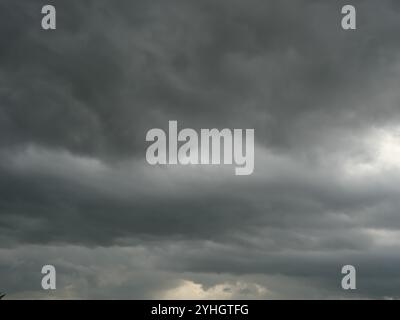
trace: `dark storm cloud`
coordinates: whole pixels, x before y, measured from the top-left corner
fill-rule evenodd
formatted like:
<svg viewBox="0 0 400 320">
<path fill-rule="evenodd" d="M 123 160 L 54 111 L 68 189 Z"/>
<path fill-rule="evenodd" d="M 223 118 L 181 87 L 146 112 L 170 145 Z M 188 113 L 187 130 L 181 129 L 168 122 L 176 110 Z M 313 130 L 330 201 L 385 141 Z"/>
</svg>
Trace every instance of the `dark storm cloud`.
<svg viewBox="0 0 400 320">
<path fill-rule="evenodd" d="M 239 1 L 132 2 L 123 1 L 110 7 L 109 1 L 57 3 L 59 24 L 56 32 L 43 32 L 38 22 L 41 1 L 34 1 L 25 6 L 3 3 L 3 13 L 16 19 L 3 21 L 2 80 L 2 143 L 35 143 L 64 148 L 80 153 L 111 157 L 116 155 L 142 153 L 145 129 L 164 125 L 168 119 L 179 119 L 186 126 L 254 126 L 263 143 L 294 144 L 310 138 L 309 126 L 319 132 L 330 126 L 366 126 L 365 118 L 376 121 L 383 117 L 393 116 L 393 103 L 381 106 L 378 115 L 375 105 L 355 105 L 354 101 L 364 101 L 365 89 L 370 90 L 375 77 L 390 82 L 390 71 L 399 43 L 396 36 L 399 25 L 398 10 L 390 0 L 375 5 L 364 1 L 359 7 L 360 33 L 346 33 L 338 27 L 340 3 L 304 1 L 294 3 L 287 1 L 253 1 L 244 3 Z M 371 8 L 381 7 L 378 18 Z M 356 119 L 348 119 L 353 112 L 357 113 Z"/>
<path fill-rule="evenodd" d="M 219 285 L 226 282 L 234 293 L 243 286 L 234 284 L 234 276 L 245 283 L 244 288 L 261 297 L 333 297 L 345 295 L 338 289 L 341 266 L 350 262 L 360 267 L 360 297 L 398 297 L 399 263 L 396 253 L 399 245 L 398 193 L 399 171 L 389 160 L 377 157 L 377 138 L 369 132 L 375 128 L 390 128 L 399 124 L 399 54 L 400 7 L 396 1 L 357 1 L 358 31 L 345 32 L 340 27 L 342 1 L 116 1 L 98 1 L 53 1 L 57 9 L 57 31 L 46 31 L 40 28 L 42 1 L 3 1 L 0 5 L 0 38 L 0 205 L 0 283 L 15 297 L 37 296 L 37 266 L 44 262 L 59 265 L 62 276 L 60 297 L 104 297 L 102 289 L 107 288 L 110 297 L 155 297 L 186 279 L 204 285 L 203 296 L 219 293 Z M 172 119 L 178 119 L 179 126 L 198 128 L 256 128 L 256 169 L 254 175 L 240 179 L 220 168 L 159 168 L 146 166 L 144 159 L 146 131 L 155 127 L 165 128 Z M 12 269 L 24 273 L 24 278 L 8 277 Z M 253 283 L 267 289 L 258 292 Z M 57 257 L 59 249 L 65 256 L 64 260 Z M 111 262 L 106 259 L 111 252 L 115 259 Z M 38 256 L 26 254 L 32 249 Z"/>
</svg>

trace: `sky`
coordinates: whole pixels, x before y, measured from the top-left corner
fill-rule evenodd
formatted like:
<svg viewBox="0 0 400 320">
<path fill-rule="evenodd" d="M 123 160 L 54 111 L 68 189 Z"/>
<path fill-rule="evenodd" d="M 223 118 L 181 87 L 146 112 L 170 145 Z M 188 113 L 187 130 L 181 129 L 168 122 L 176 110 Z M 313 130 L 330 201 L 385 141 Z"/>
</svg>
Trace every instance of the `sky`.
<svg viewBox="0 0 400 320">
<path fill-rule="evenodd" d="M 400 2 L 395 0 L 332 1 L 300 0 L 180 0 L 129 1 L 91 0 L 77 1 L 0 0 L 0 290 L 11 299 L 400 299 Z M 255 166 L 253 175 L 236 177 L 228 166 L 150 166 L 146 161 L 146 133 L 153 128 L 168 128 L 169 120 L 177 120 L 179 128 L 251 128 L 255 130 Z M 53 264 L 57 271 L 57 289 L 51 292 L 41 289 L 42 265 Z M 357 9 L 357 30 L 341 29 L 341 6 L 351 3 Z M 57 11 L 57 30 L 41 29 L 41 7 L 52 3 Z M 342 290 L 342 266 L 350 264 L 357 269 L 357 290 Z"/>
</svg>

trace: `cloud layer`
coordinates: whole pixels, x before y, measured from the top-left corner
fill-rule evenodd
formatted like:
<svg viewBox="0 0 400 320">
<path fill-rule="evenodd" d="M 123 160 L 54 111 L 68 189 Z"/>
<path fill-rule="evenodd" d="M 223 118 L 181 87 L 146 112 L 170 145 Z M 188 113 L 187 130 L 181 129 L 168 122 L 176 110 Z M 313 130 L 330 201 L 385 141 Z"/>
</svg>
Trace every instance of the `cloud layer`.
<svg viewBox="0 0 400 320">
<path fill-rule="evenodd" d="M 10 298 L 261 298 L 274 299 L 297 298 L 398 298 L 400 294 L 400 220 L 399 216 L 400 142 L 399 82 L 400 78 L 400 5 L 395 1 L 356 1 L 358 30 L 348 32 L 340 28 L 342 1 L 191 1 L 53 1 L 57 11 L 57 31 L 45 31 L 40 28 L 42 1 L 6 1 L 0 4 L 0 35 L 2 42 L 0 53 L 0 291 L 7 291 Z M 236 177 L 227 166 L 153 167 L 145 162 L 146 132 L 152 128 L 167 128 L 169 120 L 177 120 L 180 126 L 195 128 L 254 128 L 256 144 L 255 172 L 251 177 Z M 58 290 L 49 294 L 40 288 L 41 266 L 54 263 L 58 272 Z M 357 292 L 345 292 L 340 288 L 341 266 L 354 264 L 358 271 Z"/>
</svg>

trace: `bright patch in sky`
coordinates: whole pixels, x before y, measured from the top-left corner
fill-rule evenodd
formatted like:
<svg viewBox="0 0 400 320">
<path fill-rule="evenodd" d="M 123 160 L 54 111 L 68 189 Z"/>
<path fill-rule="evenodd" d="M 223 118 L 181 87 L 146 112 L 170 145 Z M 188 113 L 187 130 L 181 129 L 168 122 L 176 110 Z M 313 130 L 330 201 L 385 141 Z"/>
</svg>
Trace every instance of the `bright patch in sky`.
<svg viewBox="0 0 400 320">
<path fill-rule="evenodd" d="M 368 156 L 362 160 L 358 158 L 352 158 L 347 161 L 345 167 L 346 174 L 355 175 L 361 175 L 378 174 L 385 171 L 396 171 L 400 169 L 400 127 L 395 128 L 381 128 L 372 130 L 363 140 Z"/>
</svg>

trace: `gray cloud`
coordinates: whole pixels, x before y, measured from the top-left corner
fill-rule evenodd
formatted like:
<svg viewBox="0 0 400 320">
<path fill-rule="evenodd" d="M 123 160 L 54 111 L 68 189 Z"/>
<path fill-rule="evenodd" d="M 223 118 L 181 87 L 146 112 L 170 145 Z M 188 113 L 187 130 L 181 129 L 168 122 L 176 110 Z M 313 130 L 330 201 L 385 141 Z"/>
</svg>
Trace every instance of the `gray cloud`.
<svg viewBox="0 0 400 320">
<path fill-rule="evenodd" d="M 399 269 L 400 221 L 398 217 L 400 168 L 396 161 L 400 155 L 398 92 L 400 69 L 398 32 L 400 25 L 400 7 L 396 1 L 357 1 L 358 31 L 345 32 L 340 27 L 342 1 L 151 1 L 121 1 L 114 3 L 105 1 L 53 1 L 57 9 L 57 31 L 45 32 L 40 27 L 42 1 L 4 1 L 0 4 L 2 48 L 0 58 L 0 289 L 9 292 L 11 298 L 52 298 L 40 290 L 40 266 L 52 262 L 59 268 L 60 284 L 55 297 L 134 298 L 177 297 L 190 291 L 195 297 L 250 298 L 370 298 L 399 297 Z M 205 168 L 149 167 L 144 160 L 146 131 L 155 127 L 165 128 L 173 118 L 183 127 L 204 128 L 256 128 L 256 163 L 254 175 L 240 178 L 233 176 L 230 167 Z M 358 290 L 354 295 L 340 290 L 340 267 L 345 264 L 355 264 L 359 269 Z"/>
</svg>

